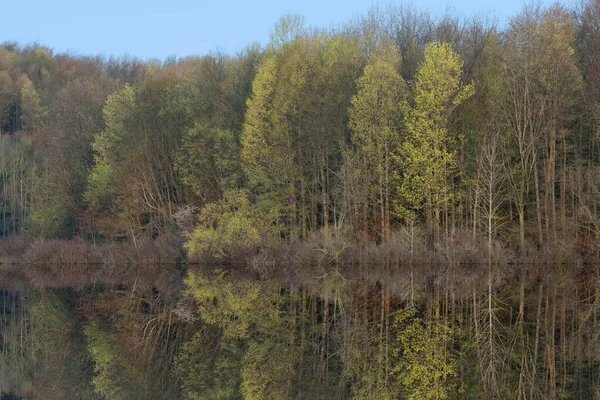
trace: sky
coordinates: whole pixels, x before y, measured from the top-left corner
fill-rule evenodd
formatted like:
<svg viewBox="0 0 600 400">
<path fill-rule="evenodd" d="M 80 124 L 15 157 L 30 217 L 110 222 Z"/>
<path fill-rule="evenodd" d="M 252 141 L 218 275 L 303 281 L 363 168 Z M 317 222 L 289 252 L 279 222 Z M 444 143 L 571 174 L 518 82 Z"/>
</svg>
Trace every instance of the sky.
<svg viewBox="0 0 600 400">
<path fill-rule="evenodd" d="M 349 0 L 274 0 L 262 1 L 222 0 L 204 1 L 182 0 L 76 0 L 29 0 L 24 2 L 10 1 L 0 6 L 3 17 L 0 26 L 0 42 L 16 41 L 24 45 L 36 42 L 51 48 L 57 53 L 68 52 L 78 55 L 130 56 L 146 60 L 153 58 L 163 60 L 167 57 L 183 57 L 218 51 L 234 54 L 253 42 L 268 44 L 270 32 L 279 18 L 288 13 L 299 14 L 305 17 L 307 25 L 325 28 L 338 26 L 367 11 L 375 4 L 384 6 L 390 3 L 400 4 L 399 0 L 395 1 Z M 410 3 L 416 9 L 430 12 L 435 15 L 441 13 L 448 7 L 452 7 L 459 15 L 467 17 L 483 13 L 495 16 L 501 26 L 524 5 L 524 0 L 491 0 L 487 1 L 461 0 L 416 0 Z"/>
</svg>

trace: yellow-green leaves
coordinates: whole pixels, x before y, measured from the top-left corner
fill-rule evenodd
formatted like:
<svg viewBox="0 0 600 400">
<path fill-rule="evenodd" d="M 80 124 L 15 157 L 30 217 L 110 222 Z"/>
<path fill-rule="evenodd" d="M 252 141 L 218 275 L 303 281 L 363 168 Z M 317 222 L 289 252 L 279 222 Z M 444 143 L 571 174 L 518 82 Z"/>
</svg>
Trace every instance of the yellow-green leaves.
<svg viewBox="0 0 600 400">
<path fill-rule="evenodd" d="M 85 203 L 95 212 L 110 209 L 118 191 L 116 170 L 123 167 L 123 158 L 126 153 L 125 144 L 125 139 L 129 133 L 128 129 L 130 124 L 129 122 L 133 116 L 135 107 L 135 94 L 133 88 L 127 85 L 124 88 L 108 96 L 103 112 L 106 128 L 95 136 L 92 146 L 95 152 L 95 164 L 88 177 L 87 188 L 83 195 Z"/>
<path fill-rule="evenodd" d="M 455 107 L 475 93 L 472 85 L 462 85 L 461 77 L 463 62 L 459 55 L 453 51 L 448 43 L 432 42 L 425 47 L 425 60 L 417 72 L 416 77 L 414 99 L 415 107 L 412 118 L 418 117 L 415 112 L 426 113 L 436 125 L 441 125 L 446 122 L 449 115 Z"/>
<path fill-rule="evenodd" d="M 34 131 L 39 128 L 47 112 L 47 110 L 42 106 L 39 94 L 30 79 L 24 73 L 21 78 L 21 89 L 20 93 L 21 101 L 21 113 L 22 111 L 21 120 L 23 129 L 27 131 Z"/>
<path fill-rule="evenodd" d="M 128 398 L 127 387 L 127 380 L 129 371 L 125 371 L 125 364 L 121 358 L 119 353 L 119 349 L 114 336 L 101 330 L 95 321 L 84 326 L 83 332 L 86 338 L 88 351 L 91 358 L 94 364 L 94 376 L 92 380 L 94 391 L 104 397 L 119 400 Z"/>
<path fill-rule="evenodd" d="M 398 211 L 402 216 L 411 209 L 425 208 L 434 215 L 438 226 L 442 209 L 450 204 L 454 196 L 453 182 L 459 170 L 456 155 L 456 141 L 449 131 L 450 115 L 455 108 L 474 93 L 473 85 L 465 85 L 461 84 L 462 59 L 445 43 L 434 42 L 427 45 L 425 51 L 425 59 L 417 72 L 414 93 L 414 105 L 410 107 L 406 116 L 407 139 L 398 155 L 398 159 L 403 166 L 404 175 L 400 190 L 403 201 L 399 204 Z"/>
<path fill-rule="evenodd" d="M 103 115 L 106 126 L 105 130 L 97 135 L 92 146 L 97 153 L 96 161 L 105 161 L 114 163 L 122 161 L 121 157 L 116 155 L 125 151 L 120 147 L 124 145 L 125 137 L 132 133 L 128 131 L 131 124 L 131 120 L 135 114 L 135 94 L 134 89 L 127 84 L 124 88 L 108 96 L 105 106 L 103 110 Z"/>
<path fill-rule="evenodd" d="M 409 400 L 435 399 L 440 400 L 447 399 L 452 394 L 460 390 L 461 380 L 459 373 L 459 361 L 461 354 L 457 345 L 460 344 L 460 331 L 446 322 L 436 320 L 427 322 L 417 316 L 414 311 L 407 310 L 397 313 L 394 324 L 398 331 L 397 337 L 399 345 L 397 352 L 398 362 L 392 370 L 392 375 L 397 375 Z"/>
<path fill-rule="evenodd" d="M 246 280 L 236 281 L 223 271 L 215 271 L 211 274 L 190 271 L 186 279 L 187 293 L 196 300 L 200 317 L 209 328 L 217 328 L 221 336 L 218 342 L 220 350 L 215 352 L 214 370 L 205 371 L 205 376 L 197 378 L 202 379 L 215 374 L 216 387 L 225 383 L 240 384 L 239 390 L 244 399 L 252 400 L 281 399 L 290 398 L 290 384 L 296 373 L 295 368 L 299 354 L 299 348 L 290 344 L 290 325 L 281 308 L 287 298 L 257 281 Z M 207 395 L 215 388 L 194 387 L 187 398 L 234 398 L 237 387 L 231 387 L 228 395 L 215 396 Z M 185 345 L 184 355 L 190 357 L 189 349 L 202 343 L 198 333 L 191 343 Z M 195 351 L 208 351 L 205 349 L 198 349 Z M 241 379 L 238 383 L 238 371 Z"/>
<path fill-rule="evenodd" d="M 242 339 L 248 337 L 250 326 L 254 319 L 260 316 L 265 317 L 264 313 L 271 313 L 270 307 L 266 307 L 271 301 L 262 291 L 258 283 L 253 281 L 232 282 L 229 276 L 224 273 L 218 271 L 210 276 L 190 271 L 185 281 L 187 288 L 187 293 L 193 296 L 197 303 L 202 318 L 207 324 L 219 326 L 223 331 L 224 337 L 230 339 Z"/>
<path fill-rule="evenodd" d="M 400 124 L 405 93 L 405 83 L 398 71 L 400 66 L 401 58 L 397 47 L 391 43 L 384 43 L 374 50 L 364 70 L 364 75 L 357 81 L 358 93 L 352 100 L 352 104 L 349 110 L 349 124 L 354 151 L 352 154 L 353 164 L 359 168 L 357 174 L 361 180 L 360 185 L 368 190 L 365 199 L 369 206 L 379 205 L 376 208 L 380 223 L 380 235 L 386 238 L 389 233 L 389 194 L 391 171 L 394 167 L 390 163 L 391 152 L 400 144 Z"/>
<path fill-rule="evenodd" d="M 357 146 L 357 152 L 369 157 L 383 158 L 385 150 L 399 141 L 399 123 L 401 115 L 401 108 L 405 92 L 405 83 L 398 71 L 401 61 L 398 49 L 392 44 L 386 44 L 375 50 L 364 70 L 364 75 L 357 81 L 358 93 L 352 100 L 352 105 L 349 111 L 349 125 L 352 132 L 352 142 Z"/>
<path fill-rule="evenodd" d="M 271 114 L 276 75 L 276 66 L 274 58 L 268 58 L 259 69 L 253 83 L 252 97 L 248 101 L 243 134 L 241 139 L 242 145 L 242 158 L 245 170 L 252 185 L 265 187 L 269 187 L 273 183 L 268 175 L 268 171 L 276 171 L 278 166 L 270 168 L 272 162 L 281 161 L 279 156 L 273 160 L 270 149 L 275 143 Z"/>
<path fill-rule="evenodd" d="M 223 200 L 216 203 L 209 203 L 201 210 L 197 228 L 189 234 L 185 247 L 191 256 L 207 256 L 217 258 L 224 258 L 230 255 L 233 250 L 253 248 L 260 246 L 264 236 L 272 226 L 271 222 L 276 219 L 276 215 L 270 214 L 263 214 L 252 208 L 246 192 L 242 190 L 230 190 L 225 192 Z"/>
</svg>

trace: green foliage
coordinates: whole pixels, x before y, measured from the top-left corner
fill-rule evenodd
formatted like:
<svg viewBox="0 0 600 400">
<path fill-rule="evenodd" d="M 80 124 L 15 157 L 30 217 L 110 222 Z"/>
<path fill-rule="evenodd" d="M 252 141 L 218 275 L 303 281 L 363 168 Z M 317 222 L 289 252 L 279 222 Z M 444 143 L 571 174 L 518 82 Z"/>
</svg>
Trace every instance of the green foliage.
<svg viewBox="0 0 600 400">
<path fill-rule="evenodd" d="M 59 199 L 46 197 L 39 193 L 34 192 L 31 196 L 35 199 L 30 205 L 29 213 L 24 227 L 28 234 L 34 237 L 38 237 L 42 239 L 50 238 L 69 237 L 68 225 L 69 221 L 72 216 L 65 202 Z M 40 185 L 39 180 L 36 180 L 37 185 Z"/>
<path fill-rule="evenodd" d="M 203 203 L 215 202 L 221 199 L 225 190 L 233 190 L 240 186 L 241 177 L 240 146 L 233 132 L 225 129 L 213 129 L 208 125 L 197 123 L 194 127 L 188 131 L 183 138 L 176 162 L 177 169 L 181 175 L 181 179 Z"/>
<path fill-rule="evenodd" d="M 398 130 L 402 116 L 403 101 L 405 94 L 405 82 L 397 71 L 400 67 L 401 58 L 397 47 L 390 43 L 386 43 L 375 49 L 364 69 L 364 73 L 357 83 L 358 92 L 352 100 L 352 106 L 349 111 L 349 124 L 353 133 L 352 138 L 357 147 L 363 148 L 369 157 L 382 156 L 381 152 L 388 143 L 398 142 L 399 138 Z"/>
<path fill-rule="evenodd" d="M 291 393 L 290 380 L 294 375 L 293 364 L 295 349 L 290 348 L 289 344 L 274 335 L 271 334 L 262 340 L 250 342 L 247 350 L 244 356 L 243 365 L 241 372 L 242 379 L 241 388 L 241 392 L 245 400 L 274 400 L 292 398 Z"/>
<path fill-rule="evenodd" d="M 193 296 L 198 305 L 201 317 L 208 325 L 215 325 L 222 329 L 224 338 L 231 339 L 246 339 L 251 333 L 251 324 L 257 320 L 263 321 L 263 319 L 277 317 L 278 311 L 269 306 L 271 299 L 263 293 L 258 283 L 249 281 L 233 283 L 225 273 L 217 271 L 212 277 L 190 271 L 185 280 L 187 289 L 186 293 Z"/>
<path fill-rule="evenodd" d="M 194 334 L 191 339 L 183 344 L 175 362 L 176 371 L 181 380 L 182 390 L 186 398 L 191 400 L 210 399 L 241 399 L 240 387 L 241 381 L 241 361 L 243 354 L 244 346 L 238 340 L 228 340 L 221 337 L 218 328 L 206 326 Z"/>
<path fill-rule="evenodd" d="M 455 191 L 454 180 L 460 170 L 456 154 L 456 137 L 449 132 L 450 118 L 454 109 L 474 93 L 473 85 L 461 85 L 461 74 L 463 63 L 459 55 L 453 51 L 448 43 L 433 42 L 427 45 L 425 51 L 425 59 L 417 72 L 414 91 L 414 105 L 410 107 L 406 115 L 407 138 L 397 155 L 398 162 L 403 165 L 402 183 L 399 188 L 402 200 L 398 205 L 398 213 L 403 216 L 410 210 L 418 210 L 423 207 L 435 213 L 436 222 L 439 226 L 439 217 L 442 209 L 452 204 L 456 195 Z"/>
<path fill-rule="evenodd" d="M 206 373 L 201 382 L 192 383 L 187 379 L 185 385 L 188 398 L 226 398 L 263 399 L 276 399 L 289 398 L 291 389 L 290 384 L 295 372 L 294 367 L 297 357 L 297 349 L 290 346 L 290 336 L 294 334 L 286 329 L 286 320 L 280 309 L 281 299 L 278 293 L 267 291 L 258 282 L 246 280 L 235 282 L 224 272 L 220 271 L 207 275 L 190 271 L 185 281 L 187 288 L 186 293 L 194 297 L 198 306 L 199 315 L 208 327 L 195 336 L 187 343 L 179 357 L 181 373 L 188 377 Z M 213 332 L 212 328 L 218 328 L 220 350 L 213 352 L 207 349 L 200 350 L 201 344 L 208 340 L 207 333 Z M 189 349 L 197 349 L 199 357 L 194 360 L 194 351 Z"/>
<path fill-rule="evenodd" d="M 10 115 L 11 107 L 14 101 L 15 94 L 14 92 L 13 81 L 11 77 L 7 71 L 0 70 L 0 132 L 7 130 L 6 128 L 10 127 Z"/>
<path fill-rule="evenodd" d="M 425 399 L 432 399 L 443 400 L 460 393 L 461 383 L 461 378 L 459 374 L 459 362 L 461 357 L 460 346 L 460 330 L 445 322 L 439 320 L 425 321 L 416 315 L 414 310 L 405 310 L 397 313 L 394 322 L 394 326 L 398 331 L 397 336 L 399 347 L 396 355 L 398 362 L 391 372 L 399 377 L 398 378 L 409 400 Z"/>
<path fill-rule="evenodd" d="M 377 8 L 338 29 L 305 29 L 303 17 L 287 15 L 275 25 L 269 46 L 254 45 L 236 55 L 218 53 L 164 62 L 55 54 L 41 45 L 0 44 L 0 236 L 25 235 L 0 244 L 0 256 L 21 251 L 26 239 L 85 237 L 121 240 L 129 236 L 142 259 L 153 246 L 161 254 L 178 254 L 183 240 L 190 256 L 219 260 L 250 255 L 256 271 L 283 275 L 285 283 L 239 281 L 225 275 L 187 277 L 188 293 L 195 299 L 200 317 L 194 324 L 172 323 L 169 305 L 156 312 L 157 298 L 139 296 L 147 288 L 160 292 L 177 280 L 178 270 L 155 266 L 102 269 L 134 283 L 133 287 L 106 289 L 101 295 L 111 299 L 110 316 L 93 316 L 100 308 L 84 287 L 77 306 L 45 293 L 44 304 L 3 305 L 0 368 L 9 367 L 25 398 L 151 398 L 166 381 L 172 356 L 179 351 L 177 376 L 187 398 L 460 398 L 463 379 L 485 389 L 463 359 L 464 334 L 446 320 L 457 308 L 466 310 L 461 325 L 481 330 L 465 301 L 466 287 L 473 289 L 472 309 L 480 308 L 473 261 L 478 255 L 477 231 L 497 220 L 507 225 L 488 237 L 503 240 L 497 253 L 512 259 L 512 234 L 519 223 L 523 257 L 581 250 L 582 258 L 594 259 L 600 234 L 598 164 L 600 63 L 599 2 L 595 0 L 574 14 L 561 6 L 528 5 L 501 31 L 485 20 L 462 21 L 448 13 L 438 18 L 404 7 Z M 480 373 L 487 356 L 490 373 L 505 397 L 551 397 L 592 397 L 599 363 L 585 345 L 593 346 L 594 332 L 588 301 L 596 286 L 583 262 L 568 279 L 542 277 L 544 291 L 526 291 L 512 299 L 498 326 L 514 320 L 518 306 L 522 324 L 509 331 L 513 357 L 477 348 Z M 420 317 L 405 311 L 390 328 L 390 309 L 409 299 L 413 307 L 428 295 L 431 278 L 436 291 L 423 314 L 433 315 L 438 305 L 444 306 L 443 317 Z M 365 263 L 384 258 L 387 278 L 397 275 L 392 283 L 355 293 L 352 285 L 376 279 L 363 275 Z M 88 267 L 49 266 L 43 269 L 16 268 L 17 275 L 46 274 L 80 282 Z M 40 254 L 55 250 L 74 259 L 88 244 L 77 241 L 72 252 L 62 242 L 46 241 Z M 452 260 L 453 269 L 440 273 L 436 265 L 416 269 L 419 259 Z M 435 232 L 433 238 L 415 237 L 415 222 L 424 219 Z M 484 223 L 480 204 L 493 198 L 493 215 Z M 89 379 L 94 367 L 95 395 L 89 382 L 80 393 L 68 388 Z M 274 258 L 290 261 L 279 268 L 263 267 L 259 261 Z M 94 247 L 91 259 L 120 259 Z M 201 209 L 195 230 L 184 220 Z M 134 261 L 125 244 L 108 244 Z M 494 155 L 485 178 L 486 146 Z M 303 299 L 287 284 L 299 280 Z M 577 282 L 577 291 L 562 290 L 567 281 Z M 411 233 L 396 235 L 403 219 Z M 509 268 L 499 267 L 497 277 L 507 277 Z M 530 281 L 532 270 L 515 269 Z M 160 271 L 158 282 L 149 282 L 152 271 Z M 35 277 L 46 288 L 49 276 Z M 355 274 L 352 255 L 361 259 Z M 75 307 L 80 314 L 76 320 L 68 315 Z M 579 309 L 559 315 L 573 303 Z M 521 382 L 521 393 L 509 393 Z M 463 259 L 470 265 L 456 270 Z M 512 203 L 502 201 L 509 191 Z"/>
<path fill-rule="evenodd" d="M 78 323 L 73 307 L 72 298 L 68 290 L 55 290 L 50 289 L 41 293 L 34 291 L 16 294 L 3 290 L 1 296 L 3 309 L 0 319 L 0 330 L 2 337 L 1 373 L 3 394 L 12 391 L 11 387 L 24 398 L 42 398 L 50 400 L 59 400 L 67 398 L 96 398 L 90 381 L 92 371 Z"/>
<path fill-rule="evenodd" d="M 248 177 L 250 186 L 258 193 L 263 194 L 262 198 L 266 208 L 272 208 L 281 207 L 281 201 L 286 192 L 285 182 L 292 181 L 293 159 L 287 151 L 287 143 L 289 139 L 285 136 L 287 132 L 277 126 L 281 118 L 277 115 L 273 105 L 275 92 L 276 78 L 276 60 L 272 58 L 267 58 L 258 71 L 253 83 L 252 97 L 248 101 L 244 129 L 241 140 L 244 170 Z"/>
<path fill-rule="evenodd" d="M 114 338 L 108 333 L 101 330 L 94 321 L 84 326 L 84 334 L 88 343 L 87 347 L 94 364 L 94 371 L 95 375 L 92 379 L 92 383 L 96 392 L 107 398 L 118 400 L 131 398 L 127 392 L 125 380 L 128 378 L 123 366 L 120 362 L 119 353 Z"/>
<path fill-rule="evenodd" d="M 378 330 L 363 323 L 359 323 L 348 329 L 349 341 L 349 349 L 344 360 L 344 375 L 351 380 L 351 400 L 387 399 L 397 399 L 401 388 L 396 376 L 389 373 L 390 364 L 386 365 L 385 357 L 382 353 L 383 349 L 378 341 L 380 339 Z M 393 341 L 390 345 L 390 352 L 393 351 Z"/>
<path fill-rule="evenodd" d="M 126 137 L 133 133 L 129 131 L 135 122 L 135 92 L 133 87 L 126 85 L 124 88 L 108 96 L 103 112 L 103 116 L 106 127 L 103 131 L 96 136 L 93 144 L 93 148 L 97 155 L 96 162 L 99 163 L 103 162 L 108 163 L 114 166 L 119 163 L 125 162 L 127 153 L 134 144 Z"/>
<path fill-rule="evenodd" d="M 206 256 L 218 258 L 223 258 L 231 255 L 233 251 L 240 249 L 248 249 L 257 248 L 263 241 L 266 233 L 273 232 L 276 227 L 277 215 L 273 213 L 260 213 L 250 205 L 247 192 L 242 190 L 229 190 L 224 193 L 224 198 L 220 202 L 208 204 L 201 209 L 197 226 L 195 230 L 187 235 L 185 246 L 190 256 Z"/>
<path fill-rule="evenodd" d="M 348 112 L 352 143 L 354 147 L 353 159 L 354 172 L 358 177 L 359 186 L 367 190 L 365 201 L 376 210 L 383 209 L 383 226 L 389 225 L 389 195 L 392 173 L 396 169 L 396 165 L 391 163 L 391 154 L 401 142 L 400 129 L 406 94 L 405 83 L 399 73 L 401 59 L 399 51 L 394 44 L 386 42 L 375 49 L 364 69 L 364 73 L 357 83 L 358 92 L 352 99 L 352 104 Z M 386 232 L 381 232 L 382 236 L 386 236 Z"/>
<path fill-rule="evenodd" d="M 112 198 L 116 195 L 115 178 L 115 174 L 113 168 L 106 162 L 102 161 L 96 163 L 88 178 L 87 188 L 83 196 L 85 202 L 92 211 L 99 211 L 111 208 Z"/>
<path fill-rule="evenodd" d="M 97 212 L 117 210 L 115 202 L 119 192 L 117 171 L 124 172 L 123 168 L 129 151 L 128 147 L 134 144 L 127 139 L 130 127 L 134 124 L 135 112 L 135 92 L 131 86 L 127 85 L 124 88 L 108 96 L 103 112 L 106 128 L 95 136 L 92 146 L 95 152 L 95 164 L 90 172 L 86 190 L 83 195 L 85 201 L 92 211 Z"/>
<path fill-rule="evenodd" d="M 150 75 L 144 85 L 134 88 L 128 85 L 108 97 L 103 112 L 105 129 L 96 135 L 92 146 L 96 153 L 95 166 L 90 175 L 89 186 L 84 198 L 91 204 L 103 203 L 101 208 L 94 210 L 93 216 L 99 223 L 104 233 L 129 236 L 135 241 L 138 235 L 152 236 L 164 231 L 172 216 L 173 205 L 182 201 L 181 183 L 175 169 L 175 160 L 182 136 L 192 125 L 191 89 L 185 85 L 186 77 L 159 70 Z"/>
<path fill-rule="evenodd" d="M 47 112 L 47 111 L 41 104 L 40 96 L 33 85 L 32 81 L 24 74 L 21 78 L 21 88 L 20 92 L 21 100 L 21 113 L 22 129 L 28 131 L 34 131 L 39 128 L 41 123 Z"/>
</svg>

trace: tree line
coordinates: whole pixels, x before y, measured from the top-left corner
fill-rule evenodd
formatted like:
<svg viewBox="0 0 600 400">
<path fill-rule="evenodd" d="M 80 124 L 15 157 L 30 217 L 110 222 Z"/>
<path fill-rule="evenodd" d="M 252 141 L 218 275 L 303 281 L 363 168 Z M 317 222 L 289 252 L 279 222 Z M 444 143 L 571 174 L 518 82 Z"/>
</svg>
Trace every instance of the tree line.
<svg viewBox="0 0 600 400">
<path fill-rule="evenodd" d="M 430 244 L 461 236 L 468 240 L 503 243 L 524 253 L 534 248 L 553 248 L 558 242 L 592 254 L 600 229 L 597 210 L 598 122 L 600 115 L 599 34 L 600 2 L 591 0 L 576 7 L 527 5 L 500 28 L 489 18 L 461 18 L 449 12 L 435 17 L 404 5 L 379 7 L 333 30 L 305 27 L 302 17 L 287 15 L 275 25 L 268 46 L 250 45 L 233 56 L 219 53 L 162 62 L 55 54 L 47 46 L 4 43 L 0 48 L 0 232 L 1 236 L 19 235 L 29 240 L 80 237 L 90 241 L 126 240 L 137 247 L 139 242 L 183 231 L 190 256 L 226 258 L 240 248 L 251 249 L 308 239 L 318 232 L 349 230 L 357 243 L 383 243 L 399 228 L 415 223 L 425 227 Z"/>
</svg>

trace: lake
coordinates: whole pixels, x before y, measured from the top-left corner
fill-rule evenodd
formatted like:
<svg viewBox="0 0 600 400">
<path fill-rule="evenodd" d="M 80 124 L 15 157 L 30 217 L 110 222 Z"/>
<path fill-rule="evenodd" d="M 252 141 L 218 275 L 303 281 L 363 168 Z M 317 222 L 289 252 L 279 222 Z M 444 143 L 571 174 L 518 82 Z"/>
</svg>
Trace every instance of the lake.
<svg viewBox="0 0 600 400">
<path fill-rule="evenodd" d="M 0 265 L 0 337 L 1 341 L 0 384 L 3 399 L 343 399 L 572 398 L 590 399 L 599 394 L 600 350 L 600 270 L 597 265 L 441 265 L 341 264 L 293 266 L 185 265 L 175 263 L 160 265 Z"/>
</svg>

